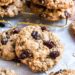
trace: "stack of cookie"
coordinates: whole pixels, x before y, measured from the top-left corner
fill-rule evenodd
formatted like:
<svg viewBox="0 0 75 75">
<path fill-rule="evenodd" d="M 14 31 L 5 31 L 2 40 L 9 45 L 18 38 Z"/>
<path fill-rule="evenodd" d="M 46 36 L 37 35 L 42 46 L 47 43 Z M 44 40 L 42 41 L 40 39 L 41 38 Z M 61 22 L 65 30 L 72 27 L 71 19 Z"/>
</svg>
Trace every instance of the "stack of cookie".
<svg viewBox="0 0 75 75">
<path fill-rule="evenodd" d="M 32 71 L 35 72 L 39 72 L 46 71 L 50 68 L 51 68 L 55 65 L 56 65 L 59 60 L 61 57 L 63 50 L 63 46 L 59 39 L 53 32 L 49 32 L 46 28 L 47 27 L 33 26 L 28 26 L 21 29 L 15 28 L 9 30 L 5 32 L 2 32 L 0 35 L 0 57 L 4 59 L 5 60 L 18 60 L 22 63 L 29 66 Z"/>
<path fill-rule="evenodd" d="M 27 1 L 27 5 L 30 9 L 32 13 L 34 13 L 47 20 L 51 21 L 55 21 L 67 18 L 71 17 L 73 10 L 73 4 L 74 6 L 73 0 L 29 0 L 31 1 Z"/>
<path fill-rule="evenodd" d="M 2 17 L 7 16 L 12 17 L 18 15 L 18 14 L 23 12 L 25 10 L 24 7 L 24 1 L 22 0 L 0 0 L 0 16 Z"/>
</svg>

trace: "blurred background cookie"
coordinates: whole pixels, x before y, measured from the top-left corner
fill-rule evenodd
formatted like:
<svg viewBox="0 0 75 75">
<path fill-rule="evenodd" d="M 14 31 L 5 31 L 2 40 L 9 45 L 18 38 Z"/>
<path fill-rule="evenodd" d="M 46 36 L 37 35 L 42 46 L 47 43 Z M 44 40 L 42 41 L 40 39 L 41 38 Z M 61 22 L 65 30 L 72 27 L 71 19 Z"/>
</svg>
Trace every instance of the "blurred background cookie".
<svg viewBox="0 0 75 75">
<path fill-rule="evenodd" d="M 64 9 L 69 8 L 73 6 L 73 1 L 71 0 L 31 0 L 32 3 L 38 5 L 44 6 L 48 9 Z"/>
<path fill-rule="evenodd" d="M 0 0 L 0 6 L 7 6 L 15 1 L 16 0 Z"/>
<path fill-rule="evenodd" d="M 13 17 L 17 15 L 22 14 L 25 9 L 24 7 L 25 7 L 24 1 L 22 0 L 0 0 L 0 16 L 2 17 L 6 16 Z"/>
<path fill-rule="evenodd" d="M 67 17 L 65 16 L 70 17 L 71 17 L 72 13 L 73 8 L 72 10 L 72 8 L 66 9 L 47 9 L 44 7 L 42 7 L 34 5 L 33 6 L 32 3 L 30 8 L 32 13 L 38 14 L 39 16 L 47 20 L 53 21 L 62 20 L 60 19 L 65 19 Z"/>
<path fill-rule="evenodd" d="M 40 17 L 50 21 L 56 21 L 67 18 L 71 17 L 73 13 L 73 8 L 74 4 L 72 0 L 29 0 L 31 1 L 26 1 L 26 4 L 28 8 L 29 8 L 31 12 L 40 16 Z"/>
<path fill-rule="evenodd" d="M 0 68 L 0 75 L 17 75 L 14 70 L 7 69 L 3 68 Z"/>
<path fill-rule="evenodd" d="M 69 29 L 70 34 L 75 37 L 75 22 L 74 22 L 70 24 Z"/>
</svg>

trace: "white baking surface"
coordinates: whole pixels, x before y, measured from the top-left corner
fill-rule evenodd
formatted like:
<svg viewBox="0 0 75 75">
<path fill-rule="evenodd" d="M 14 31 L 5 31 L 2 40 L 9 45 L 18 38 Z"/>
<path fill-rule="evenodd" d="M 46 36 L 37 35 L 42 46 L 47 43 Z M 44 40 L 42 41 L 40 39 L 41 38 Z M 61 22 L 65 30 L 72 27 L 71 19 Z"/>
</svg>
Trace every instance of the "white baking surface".
<svg viewBox="0 0 75 75">
<path fill-rule="evenodd" d="M 57 29 L 56 28 L 54 29 L 55 28 L 51 29 L 55 31 L 54 32 L 58 35 L 61 40 L 61 41 L 64 45 L 64 52 L 62 57 L 60 61 L 56 66 L 45 73 L 33 73 L 28 67 L 24 65 L 20 66 L 16 66 L 16 63 L 8 61 L 4 61 L 0 59 L 0 67 L 12 69 L 16 71 L 18 75 L 47 75 L 49 72 L 58 70 L 66 68 L 64 69 L 75 69 L 75 57 L 73 57 L 73 55 L 75 52 L 75 41 L 74 40 L 69 33 L 68 28 L 59 29 L 61 28 Z M 10 19 L 10 20 L 12 24 L 12 25 L 16 25 L 14 24 L 18 22 L 18 21 L 22 21 L 18 19 L 17 21 L 16 18 L 14 19 Z M 9 29 L 7 28 L 11 26 L 7 26 L 6 28 L 0 28 L 0 31 L 3 31 Z M 63 20 L 62 23 L 64 22 Z"/>
</svg>

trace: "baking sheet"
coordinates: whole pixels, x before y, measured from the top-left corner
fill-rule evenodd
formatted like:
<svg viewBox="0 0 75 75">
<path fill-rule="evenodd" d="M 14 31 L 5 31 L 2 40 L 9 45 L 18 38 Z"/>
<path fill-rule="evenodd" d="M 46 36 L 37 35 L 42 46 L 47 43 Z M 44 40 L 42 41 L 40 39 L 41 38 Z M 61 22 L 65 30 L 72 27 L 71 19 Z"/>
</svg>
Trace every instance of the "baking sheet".
<svg viewBox="0 0 75 75">
<path fill-rule="evenodd" d="M 64 45 L 64 52 L 62 57 L 59 63 L 55 66 L 53 67 L 55 68 L 50 69 L 47 71 L 45 72 L 47 73 L 34 73 L 26 66 L 25 65 L 17 66 L 16 63 L 9 61 L 5 61 L 0 59 L 0 67 L 7 68 L 15 70 L 18 75 L 47 75 L 52 71 L 56 71 L 62 69 L 75 69 L 75 57 L 72 55 L 75 55 L 75 41 L 74 40 L 69 33 L 68 28 L 69 27 L 63 28 L 59 28 L 49 27 L 50 30 L 56 33 L 59 37 L 61 41 Z M 20 16 L 21 17 L 16 17 L 11 19 L 10 17 L 9 19 L 7 18 L 4 19 L 7 20 L 12 24 L 11 26 L 7 24 L 5 28 L 0 28 L 0 31 L 4 31 L 10 29 L 10 27 L 15 25 L 19 22 L 25 21 L 26 19 L 29 20 L 26 16 L 24 18 Z M 55 25 L 57 24 L 62 25 L 60 24 L 64 25 L 65 24 L 65 20 L 61 20 L 63 21 L 49 23 L 49 25 L 54 24 Z M 70 19 L 69 21 L 68 19 L 68 26 L 71 22 Z M 38 19 L 37 23 L 40 23 Z"/>
</svg>

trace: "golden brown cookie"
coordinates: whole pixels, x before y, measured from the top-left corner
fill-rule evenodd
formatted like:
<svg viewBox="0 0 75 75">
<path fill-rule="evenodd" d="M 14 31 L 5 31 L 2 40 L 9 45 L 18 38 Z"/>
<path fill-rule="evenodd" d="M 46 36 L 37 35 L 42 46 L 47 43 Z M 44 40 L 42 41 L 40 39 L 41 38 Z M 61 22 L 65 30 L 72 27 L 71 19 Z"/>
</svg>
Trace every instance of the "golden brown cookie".
<svg viewBox="0 0 75 75">
<path fill-rule="evenodd" d="M 73 8 L 74 4 L 73 0 L 33 0 L 29 1 L 26 1 L 26 4 L 27 6 L 31 11 L 33 13 L 40 16 L 42 18 L 46 20 L 53 21 L 57 21 L 63 19 L 65 19 L 66 17 L 66 19 L 72 16 L 73 12 Z"/>
<path fill-rule="evenodd" d="M 30 69 L 34 72 L 41 72 L 46 71 L 50 68 L 51 68 L 59 62 L 59 60 L 61 57 L 63 50 L 63 46 L 62 44 L 56 35 L 52 32 L 49 32 L 48 29 L 47 31 L 45 27 L 35 26 L 26 26 L 28 27 L 24 27 L 23 30 L 22 28 L 18 36 L 16 43 L 16 47 L 15 51 L 18 58 L 23 64 L 28 65 Z"/>
<path fill-rule="evenodd" d="M 17 75 L 14 70 L 4 69 L 6 68 L 0 68 L 0 75 Z"/>
<path fill-rule="evenodd" d="M 73 0 L 31 0 L 32 3 L 37 4 L 43 6 L 44 6 L 48 9 L 62 9 L 69 8 L 73 6 Z"/>
<path fill-rule="evenodd" d="M 0 0 L 0 16 L 2 17 L 6 16 L 13 17 L 19 14 L 22 14 L 25 10 L 24 6 L 25 7 L 24 1 L 22 0 Z"/>
<path fill-rule="evenodd" d="M 44 7 L 39 6 L 31 4 L 30 8 L 31 12 L 36 14 L 40 16 L 40 17 L 45 19 L 46 20 L 52 21 L 56 21 L 67 18 L 71 17 L 72 15 L 73 8 L 65 9 L 47 9 Z"/>
<path fill-rule="evenodd" d="M 71 34 L 71 35 L 75 36 L 75 22 L 71 23 L 69 27 L 69 31 Z"/>
<path fill-rule="evenodd" d="M 7 6 L 15 1 L 16 0 L 0 0 L 0 6 Z"/>
<path fill-rule="evenodd" d="M 15 44 L 17 36 L 20 30 L 16 28 L 17 29 L 14 28 L 12 29 L 11 29 L 7 31 L 1 33 L 0 36 L 0 57 L 5 60 L 12 60 L 16 59 L 15 48 Z"/>
</svg>

